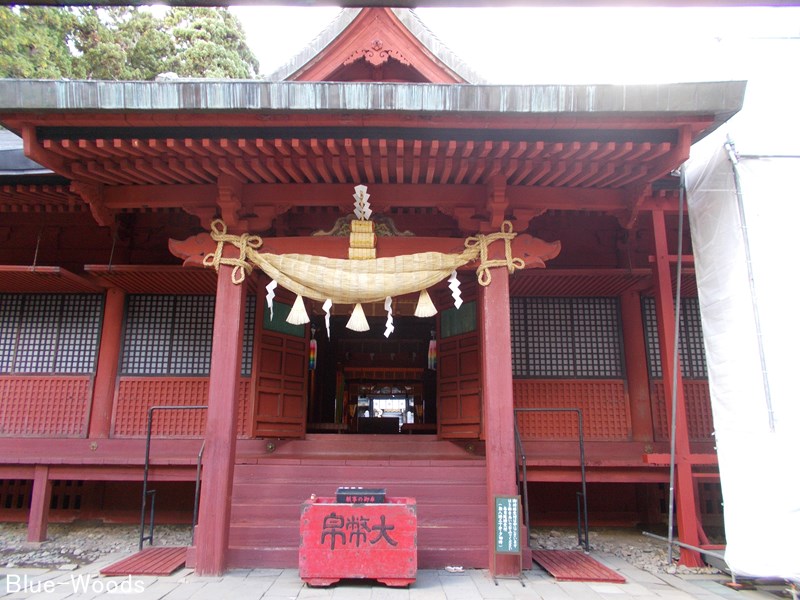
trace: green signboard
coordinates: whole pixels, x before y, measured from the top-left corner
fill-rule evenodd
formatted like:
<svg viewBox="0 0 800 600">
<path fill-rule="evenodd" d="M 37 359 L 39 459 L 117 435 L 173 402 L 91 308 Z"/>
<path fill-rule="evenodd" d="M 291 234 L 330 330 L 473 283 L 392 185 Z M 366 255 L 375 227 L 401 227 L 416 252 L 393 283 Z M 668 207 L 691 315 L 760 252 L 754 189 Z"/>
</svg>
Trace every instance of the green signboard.
<svg viewBox="0 0 800 600">
<path fill-rule="evenodd" d="M 520 547 L 520 500 L 519 496 L 495 496 L 495 550 L 497 553 L 512 554 L 518 554 L 521 552 Z"/>
<path fill-rule="evenodd" d="M 305 337 L 305 325 L 295 325 L 287 322 L 286 319 L 292 308 L 285 304 L 275 301 L 273 304 L 273 315 L 270 319 L 270 311 L 265 302 L 262 324 L 264 329 L 298 337 Z"/>
<path fill-rule="evenodd" d="M 476 330 L 477 326 L 476 309 L 476 301 L 466 302 L 458 309 L 450 308 L 442 311 L 440 320 L 441 324 L 441 338 L 446 338 L 471 332 Z"/>
</svg>

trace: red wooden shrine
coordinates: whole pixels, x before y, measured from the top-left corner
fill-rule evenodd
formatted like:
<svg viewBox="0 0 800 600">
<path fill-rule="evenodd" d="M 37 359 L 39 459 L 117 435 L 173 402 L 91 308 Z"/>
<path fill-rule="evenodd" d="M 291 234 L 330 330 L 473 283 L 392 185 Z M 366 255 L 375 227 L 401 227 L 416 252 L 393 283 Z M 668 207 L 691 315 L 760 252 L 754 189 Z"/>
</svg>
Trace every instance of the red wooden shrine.
<svg viewBox="0 0 800 600">
<path fill-rule="evenodd" d="M 525 447 L 532 526 L 572 524 L 580 474 L 576 422 L 569 413 L 514 413 L 517 408 L 580 408 L 585 427 L 590 524 L 664 523 L 672 396 L 677 399 L 677 527 L 682 542 L 707 544 L 705 529 L 719 524 L 718 478 L 687 220 L 684 224 L 683 256 L 678 256 L 679 180 L 671 174 L 688 156 L 689 146 L 739 110 L 745 86 L 740 82 L 629 86 L 492 86 L 480 84 L 407 10 L 346 10 L 310 51 L 281 70 L 274 82 L 192 81 L 137 82 L 1 81 L 0 123 L 22 139 L 0 150 L 0 519 L 27 520 L 30 541 L 45 539 L 48 521 L 80 518 L 137 521 L 148 409 L 154 406 L 207 406 L 204 410 L 160 411 L 154 421 L 150 480 L 160 490 L 156 517 L 163 522 L 190 520 L 197 455 L 205 442 L 197 537 L 187 559 L 200 573 L 214 574 L 235 566 L 297 566 L 299 507 L 310 495 L 329 496 L 342 483 L 386 488 L 391 496 L 417 499 L 417 556 L 420 569 L 459 564 L 512 573 L 520 567 L 516 556 L 493 555 L 492 498 L 520 494 L 514 427 Z M 437 315 L 413 318 L 416 297 L 393 298 L 395 331 L 384 338 L 384 304 L 364 304 L 371 331 L 357 334 L 344 327 L 352 306 L 334 306 L 328 338 L 322 302 L 306 300 L 311 324 L 296 326 L 285 321 L 294 297 L 280 286 L 271 311 L 264 296 L 269 278 L 255 270 L 237 286 L 224 265 L 218 273 L 200 266 L 213 218 L 223 218 L 230 233 L 259 235 L 266 251 L 346 258 L 354 185 L 368 185 L 381 256 L 461 251 L 466 237 L 495 232 L 508 220 L 521 240 L 536 240 L 523 270 L 491 267 L 492 284 L 479 286 L 473 269 L 458 271 L 464 305 L 457 310 L 446 280 L 430 289 Z M 674 322 L 676 264 L 682 267 L 681 323 Z M 675 327 L 682 333 L 679 365 L 671 359 Z M 681 561 L 697 565 L 699 555 L 683 550 Z"/>
</svg>

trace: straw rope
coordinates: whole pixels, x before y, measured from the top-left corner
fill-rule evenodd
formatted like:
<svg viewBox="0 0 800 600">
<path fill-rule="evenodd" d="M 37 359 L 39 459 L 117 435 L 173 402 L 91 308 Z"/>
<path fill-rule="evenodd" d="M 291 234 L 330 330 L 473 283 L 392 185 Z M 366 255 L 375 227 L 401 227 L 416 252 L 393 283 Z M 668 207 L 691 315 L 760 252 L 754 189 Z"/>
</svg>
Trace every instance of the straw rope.
<svg viewBox="0 0 800 600">
<path fill-rule="evenodd" d="M 490 268 L 504 266 L 508 268 L 509 273 L 513 273 L 517 269 L 522 269 L 526 266 L 524 260 L 512 257 L 511 242 L 517 234 L 513 232 L 513 224 L 509 221 L 504 221 L 501 226 L 501 231 L 487 235 L 480 235 L 468 237 L 465 241 L 465 247 L 469 248 L 478 247 L 480 255 L 480 263 L 477 268 L 478 282 L 483 286 L 488 286 L 491 282 L 491 275 Z M 505 259 L 488 260 L 488 248 L 491 243 L 500 239 L 504 240 L 505 252 Z"/>
<path fill-rule="evenodd" d="M 221 219 L 211 223 L 211 238 L 218 243 L 214 254 L 205 256 L 203 262 L 207 266 L 212 266 L 218 271 L 220 265 L 233 266 L 232 282 L 240 285 L 256 265 L 281 286 L 301 296 L 321 301 L 329 299 L 335 304 L 355 304 L 359 302 L 382 302 L 385 298 L 423 290 L 450 276 L 454 270 L 479 258 L 480 262 L 477 269 L 479 283 L 486 287 L 491 281 L 490 267 L 506 266 L 511 273 L 526 266 L 524 261 L 511 255 L 511 241 L 516 235 L 510 222 L 504 221 L 500 232 L 469 237 L 465 241 L 465 249 L 459 254 L 428 252 L 366 260 L 337 259 L 310 255 L 257 253 L 263 242 L 260 236 L 244 234 L 239 236 L 227 234 L 227 227 Z M 488 246 L 501 239 L 505 245 L 505 259 L 488 260 Z M 221 256 L 225 242 L 239 247 L 239 258 L 228 258 Z"/>
<path fill-rule="evenodd" d="M 257 254 L 255 249 L 260 248 L 263 242 L 260 236 L 245 234 L 239 236 L 227 234 L 227 227 L 221 219 L 216 219 L 211 224 L 211 238 L 218 243 L 214 253 L 203 258 L 204 266 L 213 266 L 218 273 L 220 265 L 234 266 L 231 277 L 234 284 L 241 284 L 253 269 L 251 254 Z M 222 256 L 224 245 L 227 242 L 238 248 L 240 252 L 238 258 L 227 258 Z"/>
</svg>

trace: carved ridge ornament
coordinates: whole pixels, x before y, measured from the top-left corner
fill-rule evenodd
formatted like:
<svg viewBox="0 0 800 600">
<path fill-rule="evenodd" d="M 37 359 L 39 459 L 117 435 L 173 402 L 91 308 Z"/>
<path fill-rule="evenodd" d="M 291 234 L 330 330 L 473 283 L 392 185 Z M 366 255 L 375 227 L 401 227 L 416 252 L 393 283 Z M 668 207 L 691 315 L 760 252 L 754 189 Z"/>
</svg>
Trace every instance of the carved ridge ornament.
<svg viewBox="0 0 800 600">
<path fill-rule="evenodd" d="M 410 61 L 400 52 L 396 50 L 388 48 L 384 48 L 383 41 L 379 39 L 374 39 L 369 46 L 354 51 L 343 61 L 343 65 L 349 65 L 362 58 L 368 63 L 376 67 L 380 66 L 386 63 L 390 57 L 407 66 L 411 65 Z"/>
</svg>

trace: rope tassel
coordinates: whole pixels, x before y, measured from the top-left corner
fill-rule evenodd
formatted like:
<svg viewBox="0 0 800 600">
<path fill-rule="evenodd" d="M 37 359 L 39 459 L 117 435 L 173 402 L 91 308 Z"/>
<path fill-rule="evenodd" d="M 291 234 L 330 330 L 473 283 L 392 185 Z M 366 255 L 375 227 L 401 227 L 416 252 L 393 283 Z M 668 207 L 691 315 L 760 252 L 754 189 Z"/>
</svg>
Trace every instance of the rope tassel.
<svg viewBox="0 0 800 600">
<path fill-rule="evenodd" d="M 361 332 L 369 330 L 369 325 L 364 312 L 362 305 L 357 303 L 346 326 L 348 329 Z"/>
<path fill-rule="evenodd" d="M 296 325 L 301 325 L 309 322 L 310 320 L 305 307 L 302 296 L 297 295 L 292 308 L 286 319 L 288 323 Z"/>
<path fill-rule="evenodd" d="M 414 314 L 415 316 L 420 318 L 431 317 L 435 315 L 437 311 L 426 289 L 422 289 L 420 293 L 417 305 Z"/>
</svg>

